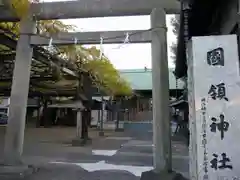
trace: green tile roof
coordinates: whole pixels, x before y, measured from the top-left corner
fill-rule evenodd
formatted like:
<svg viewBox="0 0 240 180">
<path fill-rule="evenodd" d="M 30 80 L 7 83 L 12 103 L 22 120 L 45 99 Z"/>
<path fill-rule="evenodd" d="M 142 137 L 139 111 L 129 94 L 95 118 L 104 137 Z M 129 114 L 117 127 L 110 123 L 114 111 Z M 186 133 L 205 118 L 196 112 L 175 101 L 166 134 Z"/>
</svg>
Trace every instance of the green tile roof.
<svg viewBox="0 0 240 180">
<path fill-rule="evenodd" d="M 129 69 L 127 70 L 119 70 L 121 77 L 128 81 L 130 83 L 133 90 L 152 90 L 152 70 L 150 69 L 144 70 L 146 69 Z M 170 89 L 176 89 L 176 79 L 173 73 L 173 69 L 169 69 L 169 83 Z M 179 80 L 178 81 L 178 89 L 183 89 L 183 85 L 184 85 L 183 81 Z"/>
</svg>

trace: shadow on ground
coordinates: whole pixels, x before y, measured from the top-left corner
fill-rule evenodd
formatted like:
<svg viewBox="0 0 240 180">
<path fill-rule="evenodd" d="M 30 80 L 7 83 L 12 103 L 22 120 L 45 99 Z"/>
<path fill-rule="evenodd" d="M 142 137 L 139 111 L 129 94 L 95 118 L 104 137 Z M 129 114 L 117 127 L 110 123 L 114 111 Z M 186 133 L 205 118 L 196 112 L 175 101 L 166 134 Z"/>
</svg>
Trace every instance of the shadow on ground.
<svg viewBox="0 0 240 180">
<path fill-rule="evenodd" d="M 129 131 L 125 132 L 106 132 L 104 137 L 98 137 L 98 131 L 91 129 L 89 133 L 92 140 L 92 144 L 85 147 L 71 147 L 71 141 L 75 138 L 76 128 L 57 128 L 26 128 L 25 135 L 23 158 L 27 164 L 33 164 L 41 169 L 38 172 L 25 180 L 50 180 L 54 179 L 59 180 L 109 180 L 130 180 L 141 179 L 127 172 L 119 171 L 102 171 L 88 172 L 79 167 L 48 164 L 54 161 L 77 163 L 82 162 L 93 163 L 104 160 L 108 163 L 119 165 L 148 166 L 152 166 L 153 162 L 152 153 L 152 132 L 133 132 Z M 173 150 L 173 164 L 174 170 L 181 171 L 186 176 L 188 176 L 188 149 L 185 143 L 178 139 L 177 141 L 175 138 L 172 144 Z M 109 157 L 98 155 L 93 155 L 91 151 L 95 149 L 114 150 L 118 150 L 117 154 Z M 0 160 L 3 156 L 4 134 L 5 128 L 0 126 Z M 1 180 L 5 180 L 2 177 Z M 14 180 L 19 180 L 15 178 Z"/>
</svg>

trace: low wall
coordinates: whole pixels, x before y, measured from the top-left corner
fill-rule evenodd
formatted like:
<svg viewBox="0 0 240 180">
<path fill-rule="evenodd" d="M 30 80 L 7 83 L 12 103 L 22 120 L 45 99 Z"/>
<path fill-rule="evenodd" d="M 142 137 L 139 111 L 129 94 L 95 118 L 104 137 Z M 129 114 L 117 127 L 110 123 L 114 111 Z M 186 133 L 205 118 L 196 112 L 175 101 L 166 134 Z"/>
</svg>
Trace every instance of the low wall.
<svg viewBox="0 0 240 180">
<path fill-rule="evenodd" d="M 143 121 L 139 122 L 125 122 L 124 125 L 124 130 L 127 131 L 146 132 L 152 132 L 153 130 L 153 128 L 152 121 L 148 121 L 142 122 Z M 176 128 L 176 124 L 175 123 L 171 123 L 171 128 L 172 134 L 173 134 Z"/>
<path fill-rule="evenodd" d="M 142 122 L 125 122 L 124 125 L 124 130 L 135 131 L 143 131 L 152 132 L 152 122 L 150 121 L 144 121 L 146 122 L 140 121 Z"/>
<path fill-rule="evenodd" d="M 109 122 L 105 122 L 103 125 L 103 129 L 106 130 L 116 130 L 117 129 L 117 125 L 115 121 L 111 121 Z M 124 122 L 120 121 L 118 125 L 118 129 L 123 130 L 124 128 Z"/>
</svg>

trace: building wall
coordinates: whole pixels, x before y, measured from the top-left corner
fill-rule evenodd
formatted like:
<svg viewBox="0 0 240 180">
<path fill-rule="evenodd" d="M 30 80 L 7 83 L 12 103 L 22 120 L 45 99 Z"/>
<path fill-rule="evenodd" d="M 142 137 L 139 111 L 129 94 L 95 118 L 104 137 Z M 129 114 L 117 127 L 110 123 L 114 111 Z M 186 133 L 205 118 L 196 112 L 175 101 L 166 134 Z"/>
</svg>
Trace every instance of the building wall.
<svg viewBox="0 0 240 180">
<path fill-rule="evenodd" d="M 5 108 L 9 106 L 10 104 L 10 98 L 8 97 L 0 97 L 0 108 Z M 38 105 L 38 103 L 37 99 L 35 99 L 29 98 L 28 101 L 28 106 L 35 107 L 39 106 Z"/>
</svg>

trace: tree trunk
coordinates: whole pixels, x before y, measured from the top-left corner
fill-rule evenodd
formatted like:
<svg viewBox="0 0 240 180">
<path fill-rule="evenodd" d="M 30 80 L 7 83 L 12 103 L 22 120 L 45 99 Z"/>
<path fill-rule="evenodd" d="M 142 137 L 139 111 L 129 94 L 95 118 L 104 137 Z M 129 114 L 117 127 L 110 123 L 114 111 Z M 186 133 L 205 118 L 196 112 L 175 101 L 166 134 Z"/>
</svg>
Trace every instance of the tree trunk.
<svg viewBox="0 0 240 180">
<path fill-rule="evenodd" d="M 91 119 L 91 110 L 87 109 L 83 111 L 82 114 L 82 127 L 81 138 L 85 140 L 88 140 L 89 139 L 88 130 L 88 126 L 89 122 Z"/>
<path fill-rule="evenodd" d="M 40 119 L 40 126 L 45 126 L 45 121 L 47 106 L 47 102 L 48 101 L 44 100 L 42 113 Z"/>
<path fill-rule="evenodd" d="M 41 120 L 41 125 L 45 127 L 45 128 L 49 127 L 52 122 L 51 115 L 51 113 L 49 109 L 48 108 L 48 100 L 46 100 L 44 101 L 43 114 Z"/>
</svg>

